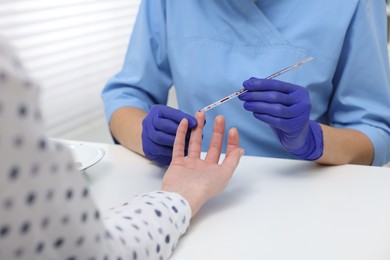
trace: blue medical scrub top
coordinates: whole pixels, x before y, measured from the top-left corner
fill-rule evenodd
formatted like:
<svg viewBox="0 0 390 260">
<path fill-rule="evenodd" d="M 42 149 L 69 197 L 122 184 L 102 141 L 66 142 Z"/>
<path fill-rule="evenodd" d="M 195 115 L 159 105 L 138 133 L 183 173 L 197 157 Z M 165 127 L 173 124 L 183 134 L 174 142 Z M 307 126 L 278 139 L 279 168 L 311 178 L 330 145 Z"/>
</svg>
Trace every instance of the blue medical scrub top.
<svg viewBox="0 0 390 260">
<path fill-rule="evenodd" d="M 113 112 L 122 107 L 136 107 L 147 111 L 155 104 L 166 104 L 169 89 L 175 85 L 179 108 L 186 113 L 194 115 L 196 111 L 213 102 L 242 88 L 242 82 L 251 77 L 264 77 L 310 56 L 314 56 L 315 60 L 281 76 L 276 79 L 307 87 L 312 104 L 311 119 L 334 127 L 356 129 L 367 135 L 373 144 L 375 151 L 373 165 L 381 165 L 390 160 L 390 80 L 386 33 L 386 20 L 385 1 L 369 0 L 340 0 L 317 1 L 313 0 L 226 0 L 142 0 L 122 70 L 109 80 L 102 93 L 107 119 L 111 118 Z M 207 112 L 204 134 L 203 150 L 207 150 L 212 130 L 213 120 L 219 113 L 225 116 L 227 127 L 237 127 L 241 137 L 240 142 L 247 155 L 287 158 L 295 158 L 282 148 L 269 126 L 253 117 L 252 113 L 245 110 L 242 102 L 237 98 Z"/>
</svg>

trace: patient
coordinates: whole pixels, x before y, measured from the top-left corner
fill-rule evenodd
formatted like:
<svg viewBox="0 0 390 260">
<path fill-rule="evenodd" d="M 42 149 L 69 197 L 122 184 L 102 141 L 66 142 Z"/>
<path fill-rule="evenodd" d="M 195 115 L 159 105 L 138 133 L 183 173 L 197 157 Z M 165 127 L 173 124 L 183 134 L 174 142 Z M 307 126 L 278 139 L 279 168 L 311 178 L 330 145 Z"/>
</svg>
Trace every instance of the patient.
<svg viewBox="0 0 390 260">
<path fill-rule="evenodd" d="M 58 143 L 53 143 L 46 138 L 40 115 L 37 87 L 32 83 L 21 67 L 13 52 L 0 38 L 0 259 L 163 259 L 169 258 L 180 237 L 187 230 L 190 220 L 207 201 L 221 193 L 225 188 L 238 164 L 243 151 L 239 146 L 239 138 L 237 130 L 233 127 L 228 134 L 228 143 L 226 156 L 222 163 L 218 165 L 224 131 L 224 118 L 220 116 L 216 118 L 209 150 L 204 160 L 200 159 L 204 113 L 196 113 L 198 127 L 191 132 L 188 156 L 183 155 L 188 122 L 184 120 L 179 125 L 173 151 L 173 159 L 163 179 L 160 191 L 154 191 L 131 198 L 123 198 L 123 205 L 116 205 L 104 215 L 99 212 L 90 196 L 88 188 L 81 174 L 76 170 L 70 153 L 66 147 Z"/>
</svg>

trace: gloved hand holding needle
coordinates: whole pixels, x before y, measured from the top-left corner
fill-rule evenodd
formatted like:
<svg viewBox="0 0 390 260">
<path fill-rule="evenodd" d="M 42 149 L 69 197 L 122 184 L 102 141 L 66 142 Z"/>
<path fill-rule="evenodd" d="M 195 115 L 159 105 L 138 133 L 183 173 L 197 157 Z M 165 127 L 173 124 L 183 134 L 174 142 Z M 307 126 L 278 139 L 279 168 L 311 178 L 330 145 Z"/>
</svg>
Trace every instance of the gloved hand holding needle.
<svg viewBox="0 0 390 260">
<path fill-rule="evenodd" d="M 239 96 L 240 100 L 244 101 L 244 108 L 253 113 L 254 117 L 268 124 L 272 129 L 284 149 L 299 158 L 307 160 L 315 160 L 321 157 L 323 152 L 323 136 L 321 126 L 316 122 L 310 119 L 311 104 L 308 91 L 304 87 L 276 80 L 251 78 L 242 84 L 247 92 Z"/>
</svg>

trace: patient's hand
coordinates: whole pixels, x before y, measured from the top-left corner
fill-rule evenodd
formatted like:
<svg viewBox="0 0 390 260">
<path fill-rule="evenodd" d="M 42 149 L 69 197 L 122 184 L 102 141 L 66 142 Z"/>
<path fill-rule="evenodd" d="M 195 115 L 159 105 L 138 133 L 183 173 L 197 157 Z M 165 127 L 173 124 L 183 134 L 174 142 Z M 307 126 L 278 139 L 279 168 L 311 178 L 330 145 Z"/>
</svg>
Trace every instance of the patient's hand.
<svg viewBox="0 0 390 260">
<path fill-rule="evenodd" d="M 197 213 L 200 208 L 210 199 L 216 196 L 222 192 L 230 180 L 236 168 L 243 153 L 243 149 L 239 148 L 239 136 L 236 128 L 229 129 L 228 136 L 228 141 L 226 155 L 222 163 L 218 164 L 221 153 L 225 124 L 223 116 L 217 116 L 215 120 L 212 136 L 207 154 L 204 160 L 200 159 L 202 143 L 202 134 L 205 116 L 203 112 L 197 112 L 196 116 L 197 122 L 197 127 L 192 130 L 188 151 L 188 156 L 184 156 L 185 139 L 188 126 L 188 121 L 183 119 L 178 128 L 173 149 L 173 156 L 172 161 L 163 179 L 162 190 L 179 193 L 188 201 L 191 207 L 193 216 Z"/>
</svg>

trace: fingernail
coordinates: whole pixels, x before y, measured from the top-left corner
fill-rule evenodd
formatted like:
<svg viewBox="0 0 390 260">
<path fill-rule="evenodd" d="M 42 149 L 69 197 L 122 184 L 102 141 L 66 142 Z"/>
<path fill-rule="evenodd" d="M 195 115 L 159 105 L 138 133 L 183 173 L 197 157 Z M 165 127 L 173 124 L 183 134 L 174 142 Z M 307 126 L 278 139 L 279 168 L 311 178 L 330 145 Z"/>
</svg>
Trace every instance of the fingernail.
<svg viewBox="0 0 390 260">
<path fill-rule="evenodd" d="M 243 156 L 245 152 L 245 150 L 243 149 L 240 150 L 240 155 Z"/>
<path fill-rule="evenodd" d="M 251 86 L 250 80 L 246 80 L 245 82 L 244 80 L 243 86 L 246 88 Z"/>
<path fill-rule="evenodd" d="M 245 101 L 245 97 L 248 95 L 245 93 L 244 93 L 240 95 L 239 94 L 238 98 L 243 101 Z"/>
<path fill-rule="evenodd" d="M 197 123 L 196 119 L 191 118 L 190 124 L 190 128 L 194 128 L 195 127 Z"/>
</svg>

